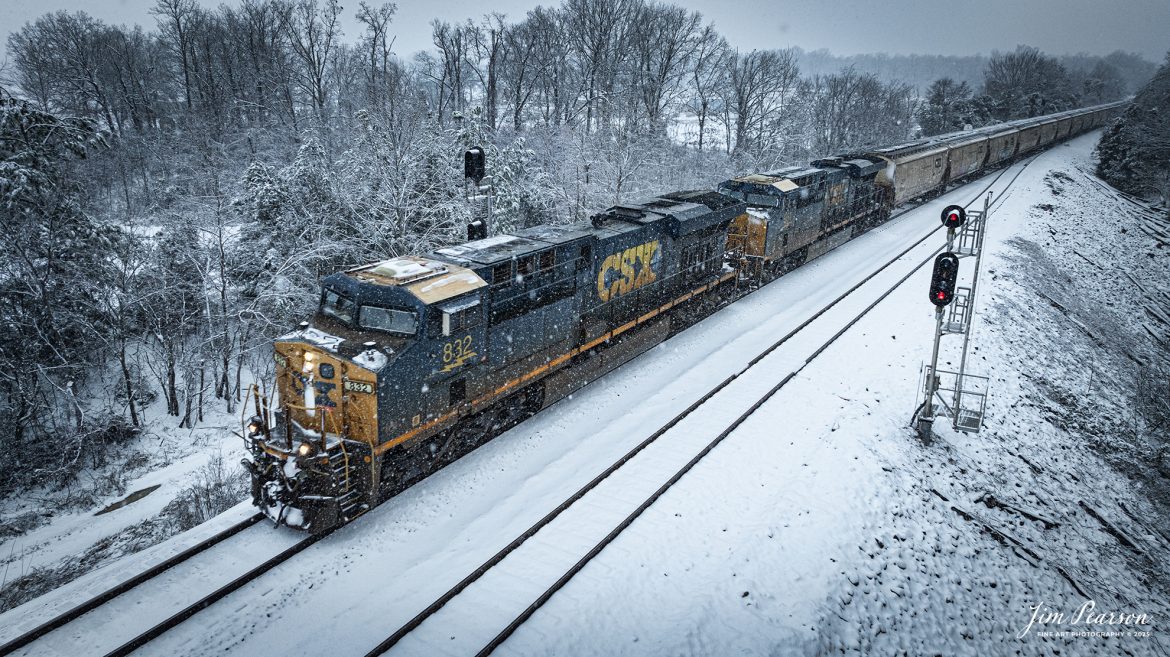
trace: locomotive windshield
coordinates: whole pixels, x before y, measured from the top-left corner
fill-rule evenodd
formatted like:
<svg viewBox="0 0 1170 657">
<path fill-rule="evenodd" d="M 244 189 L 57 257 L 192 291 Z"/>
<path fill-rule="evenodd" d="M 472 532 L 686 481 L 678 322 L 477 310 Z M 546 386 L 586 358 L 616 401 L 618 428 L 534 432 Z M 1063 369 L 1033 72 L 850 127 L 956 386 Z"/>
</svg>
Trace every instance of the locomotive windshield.
<svg viewBox="0 0 1170 657">
<path fill-rule="evenodd" d="M 333 317 L 347 324 L 352 324 L 355 308 L 355 303 L 350 299 L 329 288 L 326 288 L 322 297 L 321 308 L 321 313 Z"/>
<path fill-rule="evenodd" d="M 359 317 L 359 327 L 402 334 L 411 335 L 415 334 L 417 329 L 417 313 L 412 310 L 367 306 L 363 305 L 360 310 Z"/>
</svg>

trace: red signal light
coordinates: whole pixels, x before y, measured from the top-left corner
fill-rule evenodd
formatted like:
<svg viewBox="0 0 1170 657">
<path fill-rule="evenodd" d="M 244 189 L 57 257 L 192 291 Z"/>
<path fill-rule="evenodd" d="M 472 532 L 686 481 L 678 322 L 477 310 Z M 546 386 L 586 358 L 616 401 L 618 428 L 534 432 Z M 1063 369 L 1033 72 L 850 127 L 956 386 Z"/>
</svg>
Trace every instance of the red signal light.
<svg viewBox="0 0 1170 657">
<path fill-rule="evenodd" d="M 944 208 L 941 218 L 943 225 L 949 229 L 956 229 L 962 226 L 966 220 L 966 213 L 964 207 L 957 205 L 951 205 Z"/>
<path fill-rule="evenodd" d="M 958 258 L 954 253 L 944 252 L 936 257 L 933 270 L 929 297 L 932 303 L 940 308 L 947 305 L 951 302 L 956 283 L 959 263 Z"/>
</svg>

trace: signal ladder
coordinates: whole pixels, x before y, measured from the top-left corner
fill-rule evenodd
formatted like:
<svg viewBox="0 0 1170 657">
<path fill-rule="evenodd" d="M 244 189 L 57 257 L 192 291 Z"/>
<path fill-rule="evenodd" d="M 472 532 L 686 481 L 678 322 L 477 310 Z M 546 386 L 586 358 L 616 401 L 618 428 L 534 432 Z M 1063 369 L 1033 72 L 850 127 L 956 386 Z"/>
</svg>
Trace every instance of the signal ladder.
<svg viewBox="0 0 1170 657">
<path fill-rule="evenodd" d="M 944 209 L 943 222 L 948 226 L 946 251 L 959 258 L 974 258 L 974 272 L 969 286 L 955 286 L 950 301 L 936 310 L 936 326 L 932 363 L 923 367 L 924 399 L 916 416 L 917 430 L 924 440 L 929 439 L 934 417 L 947 417 L 956 431 L 977 432 L 983 427 L 990 378 L 967 373 L 967 356 L 986 225 L 991 199 L 990 191 L 984 200 L 982 210 L 959 211 L 959 228 L 954 227 L 955 216 L 947 217 L 952 208 Z M 947 335 L 963 335 L 959 370 L 955 372 L 936 369 L 941 338 Z"/>
</svg>

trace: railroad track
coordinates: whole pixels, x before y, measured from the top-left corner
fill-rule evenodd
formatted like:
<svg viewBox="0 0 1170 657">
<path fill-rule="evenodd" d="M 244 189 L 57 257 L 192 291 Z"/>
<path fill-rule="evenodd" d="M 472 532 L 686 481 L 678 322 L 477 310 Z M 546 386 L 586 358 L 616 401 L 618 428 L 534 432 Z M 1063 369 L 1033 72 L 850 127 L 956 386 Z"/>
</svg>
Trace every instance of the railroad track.
<svg viewBox="0 0 1170 657">
<path fill-rule="evenodd" d="M 11 639 L 0 646 L 0 657 L 14 653 L 41 639 L 49 641 L 54 633 L 64 630 L 83 617 L 117 601 L 128 593 L 171 572 L 231 538 L 237 536 L 264 519 L 263 514 L 257 513 L 213 535 L 80 604 Z M 107 655 L 127 655 L 190 617 L 282 563 L 328 534 L 308 536 L 229 581 L 114 649 Z"/>
<path fill-rule="evenodd" d="M 442 638 L 416 638 L 414 634 L 427 624 L 447 638 L 455 620 L 466 626 L 470 618 L 482 625 L 484 609 L 500 604 L 517 581 L 527 580 L 534 568 L 516 567 L 497 576 L 498 586 L 484 579 L 490 577 L 524 546 L 540 543 L 530 550 L 540 556 L 555 552 L 551 559 L 564 558 L 565 545 L 582 555 L 527 604 L 519 603 L 520 610 L 475 654 L 480 657 L 488 656 L 653 504 L 754 413 L 867 314 L 934 258 L 942 247 L 933 250 L 861 310 L 801 360 L 781 380 L 754 397 L 754 401 L 725 424 L 715 437 L 687 453 L 695 454 L 680 466 L 649 481 L 663 481 L 628 512 L 621 516 L 600 539 L 581 546 L 579 527 L 596 523 L 605 513 L 604 505 L 585 499 L 620 473 L 625 473 L 637 456 L 670 434 L 672 448 L 688 441 L 673 437 L 673 431 L 697 410 L 708 405 L 714 398 L 735 397 L 742 391 L 728 389 L 859 289 L 876 279 L 942 229 L 939 225 L 845 291 L 681 411 L 430 604 L 367 653 L 366 657 L 381 656 L 407 640 L 411 644 L 402 648 L 403 654 L 442 652 Z M 445 612 L 452 617 L 447 625 L 437 622 L 450 603 L 459 601 L 475 585 L 493 597 L 490 605 L 471 596 L 465 604 L 475 613 Z M 630 472 L 626 478 L 646 480 L 667 458 Z M 965 207 L 978 202 L 1012 167 L 1003 168 Z M 1036 156 L 1025 161 L 1000 192 L 1010 188 Z M 569 522 L 562 517 L 573 508 L 584 509 L 580 516 Z M 594 496 L 612 500 L 622 497 L 614 491 Z M 627 493 L 631 486 L 616 484 L 610 487 Z M 552 532 L 555 538 L 543 535 Z"/>
<path fill-rule="evenodd" d="M 96 609 L 202 553 L 259 522 L 264 516 L 258 513 L 223 530 L 178 553 L 82 603 L 63 612 L 32 629 L 17 636 L 0 645 L 0 657 L 10 654 L 36 640 L 65 626 L 84 615 Z"/>
<path fill-rule="evenodd" d="M 572 507 L 673 429 L 849 296 L 888 269 L 940 230 L 939 225 L 847 290 L 755 357 L 742 368 L 722 381 L 628 452 L 392 634 L 367 655 L 380 655 L 389 650 Z M 745 411 L 740 414 L 619 522 L 581 558 L 495 636 L 478 654 L 487 656 L 665 492 L 838 338 L 933 257 L 936 249 L 817 349 L 799 366 L 761 396 Z M 264 516 L 256 514 L 69 610 L 0 646 L 0 657 L 7 655 L 65 626 L 257 523 Z M 328 535 L 311 535 L 255 566 L 106 653 L 106 657 L 119 657 L 130 654 L 282 564 Z M 977 202 L 1011 167 L 1000 170 L 967 206 Z M 1008 183 L 1008 188 L 1030 163 L 1029 158 Z M 895 218 L 915 208 L 908 208 L 891 217 Z"/>
<path fill-rule="evenodd" d="M 179 611 L 107 653 L 104 657 L 122 657 L 130 654 L 239 589 L 262 576 L 332 533 L 333 529 L 319 534 L 312 534 L 225 584 Z"/>
</svg>

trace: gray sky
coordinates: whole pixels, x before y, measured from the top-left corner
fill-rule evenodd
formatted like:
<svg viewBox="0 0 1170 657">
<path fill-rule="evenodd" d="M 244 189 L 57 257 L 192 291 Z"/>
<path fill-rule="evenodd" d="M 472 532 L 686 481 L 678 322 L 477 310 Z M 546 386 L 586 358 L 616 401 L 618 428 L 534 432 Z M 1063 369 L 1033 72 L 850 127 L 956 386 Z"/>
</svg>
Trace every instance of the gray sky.
<svg viewBox="0 0 1170 657">
<path fill-rule="evenodd" d="M 1120 49 L 1138 53 L 1160 64 L 1170 46 L 1170 0 L 833 0 L 829 3 L 816 0 L 671 0 L 675 3 L 702 12 L 734 46 L 743 50 L 796 46 L 809 50 L 826 48 L 840 55 L 875 52 L 937 54 L 971 54 L 1013 49 L 1024 42 L 1051 54 L 1078 53 L 1104 54 Z M 434 18 L 452 21 L 478 17 L 489 11 L 500 11 L 515 21 L 536 5 L 559 5 L 560 0 L 443 0 L 435 1 L 401 0 L 394 23 L 395 49 L 404 58 L 431 45 L 428 23 Z M 59 10 L 83 10 L 104 21 L 154 27 L 154 17 L 147 13 L 156 0 L 0 0 L 0 62 L 5 60 L 8 34 L 44 13 Z M 343 0 L 346 40 L 355 41 L 361 30 L 353 16 L 359 0 Z M 198 0 L 208 7 L 220 5 L 222 0 Z"/>
</svg>

